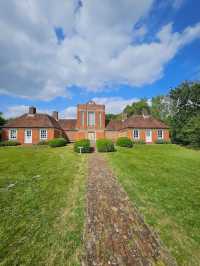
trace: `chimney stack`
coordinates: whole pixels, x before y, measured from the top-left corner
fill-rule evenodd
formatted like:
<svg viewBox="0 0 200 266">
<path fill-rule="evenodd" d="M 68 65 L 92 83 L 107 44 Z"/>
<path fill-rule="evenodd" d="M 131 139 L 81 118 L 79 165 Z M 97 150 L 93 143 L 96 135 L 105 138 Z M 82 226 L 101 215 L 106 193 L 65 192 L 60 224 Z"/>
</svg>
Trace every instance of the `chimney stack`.
<svg viewBox="0 0 200 266">
<path fill-rule="evenodd" d="M 53 111 L 52 113 L 52 117 L 57 121 L 58 121 L 58 112 L 57 111 Z"/>
<path fill-rule="evenodd" d="M 36 107 L 31 106 L 30 108 L 29 106 L 29 114 L 32 115 L 36 114 Z"/>
</svg>

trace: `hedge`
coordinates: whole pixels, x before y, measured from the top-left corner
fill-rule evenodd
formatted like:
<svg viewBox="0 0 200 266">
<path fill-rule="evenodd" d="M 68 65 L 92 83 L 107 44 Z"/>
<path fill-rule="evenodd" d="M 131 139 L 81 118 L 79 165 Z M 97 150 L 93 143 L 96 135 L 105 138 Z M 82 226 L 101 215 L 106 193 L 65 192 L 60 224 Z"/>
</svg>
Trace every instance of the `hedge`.
<svg viewBox="0 0 200 266">
<path fill-rule="evenodd" d="M 16 146 L 21 145 L 20 142 L 11 140 L 6 141 L 0 142 L 0 145 L 1 147 L 6 146 Z"/>
<path fill-rule="evenodd" d="M 133 146 L 133 142 L 131 141 L 132 140 L 126 137 L 121 137 L 117 139 L 116 144 L 117 146 L 124 147 L 132 148 Z"/>
<path fill-rule="evenodd" d="M 167 140 L 169 141 L 165 140 L 158 140 L 154 143 L 159 144 L 171 144 L 171 141 Z"/>
<path fill-rule="evenodd" d="M 48 145 L 51 147 L 62 147 L 66 145 L 67 144 L 67 140 L 63 138 L 56 138 L 48 141 Z"/>
<path fill-rule="evenodd" d="M 96 141 L 96 145 L 98 152 L 113 152 L 115 150 L 114 145 L 112 141 L 108 139 L 100 139 Z"/>
<path fill-rule="evenodd" d="M 90 141 L 87 139 L 83 139 L 76 141 L 74 144 L 74 151 L 80 153 L 80 147 L 82 147 L 81 152 L 82 153 L 89 153 L 91 152 Z"/>
</svg>

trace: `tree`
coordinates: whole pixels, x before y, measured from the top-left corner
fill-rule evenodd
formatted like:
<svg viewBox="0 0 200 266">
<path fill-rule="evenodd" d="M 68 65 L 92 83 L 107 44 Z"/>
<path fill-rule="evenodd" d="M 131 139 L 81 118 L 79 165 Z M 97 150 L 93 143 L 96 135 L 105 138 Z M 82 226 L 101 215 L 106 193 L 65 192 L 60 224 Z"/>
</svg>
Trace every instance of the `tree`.
<svg viewBox="0 0 200 266">
<path fill-rule="evenodd" d="M 6 121 L 3 117 L 3 113 L 1 111 L 0 114 L 0 126 L 4 125 Z"/>
<path fill-rule="evenodd" d="M 137 102 L 133 102 L 132 105 L 128 105 L 124 108 L 123 112 L 127 114 L 128 117 L 132 115 L 140 115 L 144 113 L 144 112 L 149 114 L 150 112 L 150 107 L 147 101 L 147 99 L 141 99 L 141 100 Z"/>
<path fill-rule="evenodd" d="M 161 120 L 166 123 L 169 123 L 170 118 L 171 114 L 171 101 L 169 96 L 157 96 L 152 98 L 151 112 L 152 116 L 156 118 L 157 119 Z"/>
<path fill-rule="evenodd" d="M 184 125 L 182 131 L 183 139 L 183 143 L 186 145 L 190 145 L 194 147 L 200 147 L 200 115 L 198 115 L 190 118 L 188 122 Z"/>
<path fill-rule="evenodd" d="M 172 139 L 174 142 L 179 143 L 186 144 L 185 141 L 185 136 L 187 129 L 187 127 L 190 127 L 192 123 L 197 122 L 195 119 L 191 121 L 190 122 L 191 118 L 200 115 L 200 83 L 185 82 L 178 87 L 170 91 L 171 107 L 171 121 Z"/>
</svg>

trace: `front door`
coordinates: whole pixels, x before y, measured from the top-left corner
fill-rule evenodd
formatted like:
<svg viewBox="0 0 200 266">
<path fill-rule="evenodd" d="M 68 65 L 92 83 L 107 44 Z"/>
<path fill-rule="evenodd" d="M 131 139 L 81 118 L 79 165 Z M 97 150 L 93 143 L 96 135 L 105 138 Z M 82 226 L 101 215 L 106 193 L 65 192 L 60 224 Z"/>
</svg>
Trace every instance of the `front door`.
<svg viewBox="0 0 200 266">
<path fill-rule="evenodd" d="M 25 129 L 25 139 L 24 143 L 29 144 L 33 143 L 32 142 L 32 130 L 30 129 Z"/>
<path fill-rule="evenodd" d="M 152 130 L 151 129 L 147 129 L 146 132 L 146 140 L 147 144 L 148 142 L 152 142 Z"/>
<path fill-rule="evenodd" d="M 89 139 L 91 143 L 95 143 L 96 141 L 96 136 L 95 132 L 88 132 L 88 139 Z"/>
</svg>

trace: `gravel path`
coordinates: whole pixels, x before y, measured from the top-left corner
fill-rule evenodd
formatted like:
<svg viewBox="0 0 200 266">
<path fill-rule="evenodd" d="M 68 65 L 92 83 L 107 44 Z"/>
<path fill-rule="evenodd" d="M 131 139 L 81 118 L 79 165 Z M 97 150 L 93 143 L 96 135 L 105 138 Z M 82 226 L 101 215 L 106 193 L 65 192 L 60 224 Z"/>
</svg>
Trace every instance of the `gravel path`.
<svg viewBox="0 0 200 266">
<path fill-rule="evenodd" d="M 94 153 L 89 156 L 89 171 L 88 180 L 87 203 L 87 219 L 85 233 L 86 255 L 84 264 L 89 266 L 92 265 L 148 265 L 155 265 L 159 266 L 168 265 L 176 265 L 175 261 L 170 256 L 166 249 L 162 247 L 158 238 L 149 228 L 145 223 L 135 207 L 130 202 L 127 195 L 118 183 L 115 177 L 110 170 L 104 158 L 99 153 Z"/>
</svg>

